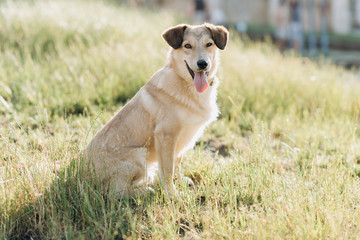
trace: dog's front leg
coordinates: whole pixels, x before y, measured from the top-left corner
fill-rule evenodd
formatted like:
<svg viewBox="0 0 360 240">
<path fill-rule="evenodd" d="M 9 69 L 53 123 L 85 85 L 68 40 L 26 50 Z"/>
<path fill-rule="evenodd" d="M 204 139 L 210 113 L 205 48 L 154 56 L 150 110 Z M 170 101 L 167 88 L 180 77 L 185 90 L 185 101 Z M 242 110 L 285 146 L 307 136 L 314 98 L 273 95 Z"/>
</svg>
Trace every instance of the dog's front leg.
<svg viewBox="0 0 360 240">
<path fill-rule="evenodd" d="M 175 161 L 175 152 L 177 137 L 175 134 L 163 131 L 158 131 L 155 134 L 155 145 L 156 153 L 158 158 L 159 166 L 159 175 L 161 184 L 164 186 L 167 192 L 170 197 L 174 196 L 176 194 L 176 190 L 174 185 L 173 180 Z"/>
</svg>

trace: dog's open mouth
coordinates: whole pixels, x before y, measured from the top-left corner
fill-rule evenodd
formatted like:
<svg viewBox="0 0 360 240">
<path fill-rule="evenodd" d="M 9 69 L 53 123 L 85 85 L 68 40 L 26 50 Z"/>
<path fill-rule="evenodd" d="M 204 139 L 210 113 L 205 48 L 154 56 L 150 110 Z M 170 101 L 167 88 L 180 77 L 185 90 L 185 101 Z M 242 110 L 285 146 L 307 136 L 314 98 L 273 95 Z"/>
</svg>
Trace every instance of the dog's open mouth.
<svg viewBox="0 0 360 240">
<path fill-rule="evenodd" d="M 197 91 L 201 93 L 205 91 L 207 89 L 208 85 L 207 77 L 209 73 L 204 71 L 196 72 L 195 72 L 189 67 L 188 63 L 184 60 L 186 64 L 188 70 L 194 81 L 194 85 L 195 85 Z"/>
</svg>

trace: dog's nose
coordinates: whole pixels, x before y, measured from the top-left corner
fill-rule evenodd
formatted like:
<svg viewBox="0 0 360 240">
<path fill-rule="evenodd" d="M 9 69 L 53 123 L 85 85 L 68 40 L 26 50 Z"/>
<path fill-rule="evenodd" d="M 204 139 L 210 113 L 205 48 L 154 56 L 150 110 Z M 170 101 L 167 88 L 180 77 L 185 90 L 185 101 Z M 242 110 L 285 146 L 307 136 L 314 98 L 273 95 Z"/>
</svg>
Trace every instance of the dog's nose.
<svg viewBox="0 0 360 240">
<path fill-rule="evenodd" d="M 208 65 L 208 63 L 203 59 L 201 59 L 197 61 L 197 66 L 198 64 L 199 69 L 205 69 Z"/>
</svg>

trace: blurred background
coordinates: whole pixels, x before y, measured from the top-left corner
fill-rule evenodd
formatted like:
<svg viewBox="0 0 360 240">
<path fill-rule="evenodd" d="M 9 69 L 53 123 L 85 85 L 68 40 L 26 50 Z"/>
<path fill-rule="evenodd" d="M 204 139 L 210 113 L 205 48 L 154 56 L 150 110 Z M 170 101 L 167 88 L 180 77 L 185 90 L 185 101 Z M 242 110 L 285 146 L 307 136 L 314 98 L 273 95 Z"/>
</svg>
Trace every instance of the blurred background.
<svg viewBox="0 0 360 240">
<path fill-rule="evenodd" d="M 283 51 L 290 49 L 294 49 L 304 56 L 310 57 L 325 56 L 332 60 L 337 64 L 350 68 L 360 66 L 360 0 L 254 0 L 250 1 L 242 0 L 185 0 L 181 1 L 171 0 L 118 0 L 121 2 L 128 4 L 133 7 L 154 8 L 162 8 L 168 10 L 174 11 L 185 16 L 192 23 L 201 23 L 205 21 L 217 24 L 221 24 L 235 29 L 240 33 L 244 33 L 252 39 L 263 40 L 268 36 Z"/>
</svg>

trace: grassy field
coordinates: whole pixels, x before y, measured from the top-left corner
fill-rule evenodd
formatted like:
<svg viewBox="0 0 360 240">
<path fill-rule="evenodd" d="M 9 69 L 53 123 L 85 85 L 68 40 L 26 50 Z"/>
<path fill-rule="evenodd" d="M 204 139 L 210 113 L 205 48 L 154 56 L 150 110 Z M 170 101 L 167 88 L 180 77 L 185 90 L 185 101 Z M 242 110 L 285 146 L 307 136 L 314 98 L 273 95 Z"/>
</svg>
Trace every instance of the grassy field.
<svg viewBox="0 0 360 240">
<path fill-rule="evenodd" d="M 151 76 L 156 70 L 165 64 L 168 46 L 160 37 L 163 30 L 180 22 L 180 18 L 165 12 L 135 11 L 108 2 L 84 1 L 38 1 L 24 2 L 0 1 L 0 239 L 120 239 L 127 238 L 174 239 L 178 238 L 193 239 L 357 239 L 360 235 L 360 82 L 350 73 L 323 60 L 315 62 L 299 58 L 294 54 L 281 55 L 271 44 L 242 41 L 233 33 L 226 51 L 222 53 L 222 65 L 218 74 L 221 81 L 218 100 L 221 111 L 219 119 L 208 128 L 195 148 L 187 153 L 183 163 L 184 174 L 192 178 L 197 185 L 191 189 L 179 179 L 174 182 L 183 195 L 181 199 L 167 200 L 157 185 L 155 195 L 121 200 L 105 195 L 90 183 L 77 170 L 80 153 L 88 141 Z"/>
</svg>

